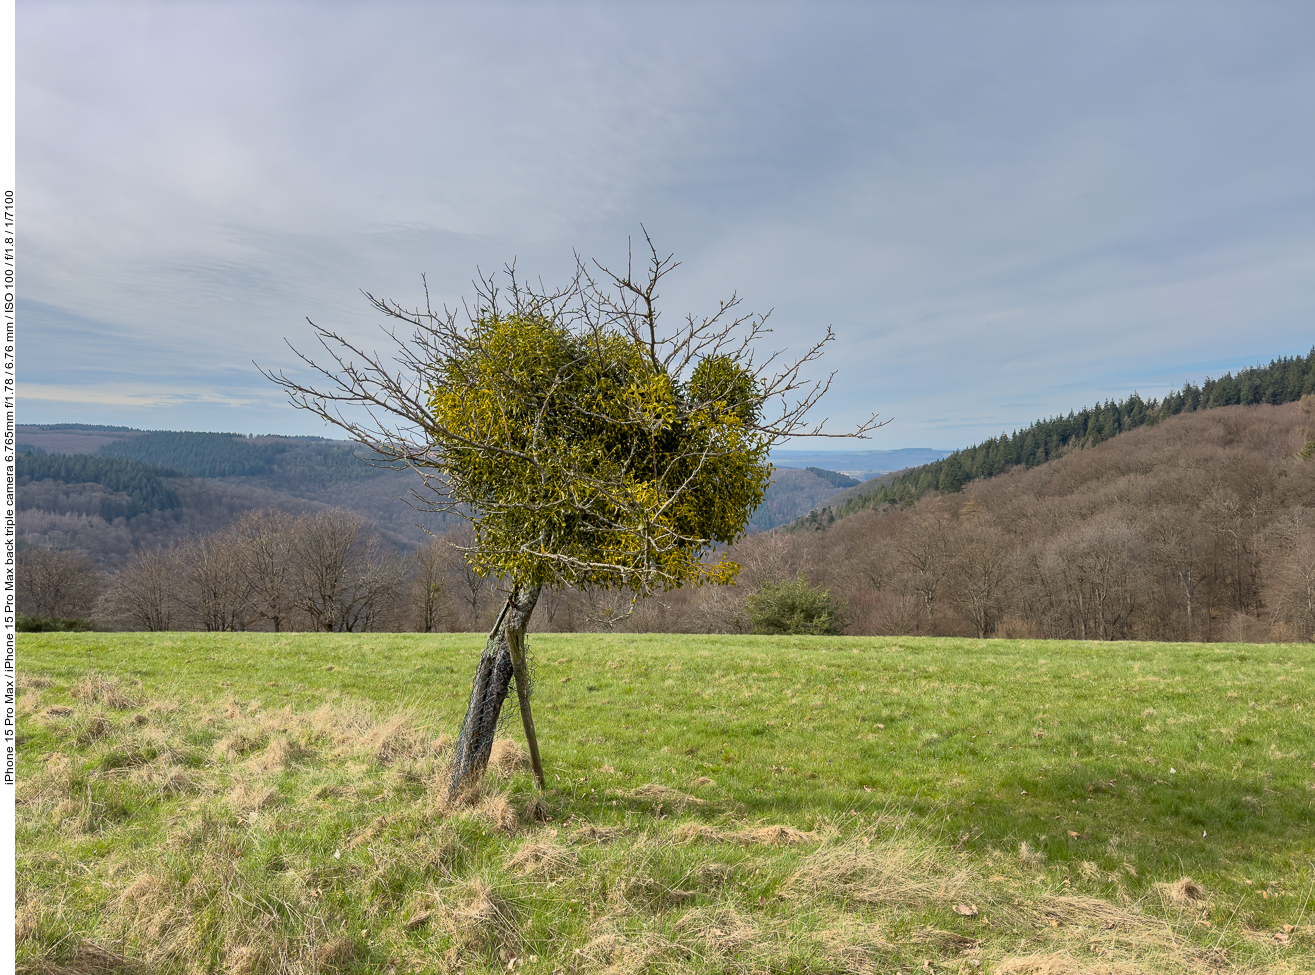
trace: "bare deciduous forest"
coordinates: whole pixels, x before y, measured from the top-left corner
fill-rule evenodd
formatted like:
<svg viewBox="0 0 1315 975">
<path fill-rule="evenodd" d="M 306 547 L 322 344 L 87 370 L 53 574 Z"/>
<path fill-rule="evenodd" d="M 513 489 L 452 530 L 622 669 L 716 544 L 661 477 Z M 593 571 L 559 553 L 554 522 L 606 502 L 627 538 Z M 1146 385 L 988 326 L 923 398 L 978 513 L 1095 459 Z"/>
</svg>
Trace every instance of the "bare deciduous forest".
<svg viewBox="0 0 1315 975">
<path fill-rule="evenodd" d="M 1315 629 L 1315 396 L 1297 404 L 1228 407 L 1187 414 L 1122 434 L 1093 447 L 1075 449 L 1043 465 L 969 483 L 956 493 L 931 493 L 912 505 L 860 511 L 821 530 L 771 533 L 746 539 L 733 553 L 745 567 L 739 592 L 804 572 L 810 582 L 849 599 L 850 633 L 1166 640 L 1311 640 Z M 725 599 L 723 627 L 744 618 L 741 600 L 701 592 L 688 595 L 692 607 Z"/>
</svg>

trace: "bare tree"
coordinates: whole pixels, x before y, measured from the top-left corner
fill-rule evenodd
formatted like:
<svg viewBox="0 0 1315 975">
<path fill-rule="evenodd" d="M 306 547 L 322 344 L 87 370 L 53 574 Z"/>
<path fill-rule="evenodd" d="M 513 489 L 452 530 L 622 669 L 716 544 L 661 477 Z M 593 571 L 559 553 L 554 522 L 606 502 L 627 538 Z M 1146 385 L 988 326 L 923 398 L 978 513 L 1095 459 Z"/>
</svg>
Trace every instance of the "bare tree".
<svg viewBox="0 0 1315 975">
<path fill-rule="evenodd" d="M 411 589 L 411 596 L 417 629 L 426 633 L 446 630 L 452 621 L 452 614 L 446 590 L 446 577 L 450 566 L 452 549 L 448 543 L 441 539 L 432 539 L 429 544 L 418 550 L 414 558 L 415 572 Z"/>
<path fill-rule="evenodd" d="M 491 579 L 466 558 L 465 553 L 472 551 L 478 543 L 474 530 L 466 523 L 448 530 L 440 539 L 442 561 L 450 592 L 454 597 L 464 629 L 479 629 L 490 603 L 497 599 L 497 590 Z"/>
<path fill-rule="evenodd" d="M 234 527 L 233 532 L 241 542 L 242 568 L 244 578 L 249 590 L 249 601 L 254 618 L 268 622 L 277 633 L 289 628 L 296 606 L 296 590 L 292 572 L 292 539 L 297 521 L 294 516 L 275 509 L 264 509 L 246 513 Z"/>
<path fill-rule="evenodd" d="M 392 608 L 399 596 L 406 573 L 405 561 L 382 547 L 377 535 L 368 530 L 363 517 L 340 510 L 327 510 L 298 519 L 292 533 L 293 575 L 296 585 L 296 605 L 309 619 L 315 629 L 327 632 L 350 632 L 369 629 Z"/>
<path fill-rule="evenodd" d="M 977 638 L 994 636 L 1007 608 L 1011 570 L 1009 563 L 1010 548 L 1001 534 L 989 526 L 971 525 L 961 529 L 958 547 L 949 567 L 948 580 L 949 601 L 961 618 L 974 628 Z"/>
<path fill-rule="evenodd" d="M 140 551 L 112 580 L 104 601 L 104 613 L 113 621 L 134 629 L 153 631 L 165 631 L 173 628 L 180 609 L 177 594 L 180 571 L 179 561 L 174 550 L 157 548 Z"/>
<path fill-rule="evenodd" d="M 1157 517 L 1147 529 L 1147 558 L 1149 565 L 1160 570 L 1164 574 L 1165 582 L 1182 601 L 1184 636 L 1188 639 L 1196 638 L 1200 614 L 1198 593 L 1205 575 L 1203 567 L 1206 544 L 1201 528 L 1194 516 L 1185 511 L 1170 510 Z"/>
<path fill-rule="evenodd" d="M 236 632 L 246 630 L 256 615 L 252 605 L 253 587 L 246 569 L 246 555 L 243 536 L 230 529 L 203 537 L 177 552 L 181 571 L 178 593 L 183 618 L 191 627 L 206 631 Z"/>
<path fill-rule="evenodd" d="M 1315 641 L 1315 541 L 1307 538 L 1288 552 L 1281 562 L 1274 581 L 1270 588 L 1269 599 L 1274 622 L 1284 625 L 1302 641 Z"/>
<path fill-rule="evenodd" d="M 39 617 L 73 618 L 86 616 L 94 605 L 100 583 L 98 574 L 86 554 L 60 552 L 42 547 L 28 547 L 19 553 L 17 561 L 17 605 L 20 611 Z"/>
<path fill-rule="evenodd" d="M 1135 608 L 1140 590 L 1140 539 L 1131 526 L 1116 519 L 1106 518 L 1085 522 L 1045 545 L 1039 564 L 1053 616 L 1065 622 L 1069 634 L 1079 639 L 1111 640 L 1120 637 Z"/>
<path fill-rule="evenodd" d="M 730 587 L 704 587 L 691 593 L 688 600 L 689 628 L 696 633 L 747 633 L 750 628 L 747 606 L 747 594 L 745 587 L 738 585 Z"/>
<path fill-rule="evenodd" d="M 938 514 L 931 514 L 908 526 L 899 536 L 896 543 L 896 555 L 903 570 L 901 582 L 904 591 L 917 596 L 921 601 L 923 612 L 929 620 L 932 616 L 951 567 L 951 528 L 944 517 Z"/>
</svg>

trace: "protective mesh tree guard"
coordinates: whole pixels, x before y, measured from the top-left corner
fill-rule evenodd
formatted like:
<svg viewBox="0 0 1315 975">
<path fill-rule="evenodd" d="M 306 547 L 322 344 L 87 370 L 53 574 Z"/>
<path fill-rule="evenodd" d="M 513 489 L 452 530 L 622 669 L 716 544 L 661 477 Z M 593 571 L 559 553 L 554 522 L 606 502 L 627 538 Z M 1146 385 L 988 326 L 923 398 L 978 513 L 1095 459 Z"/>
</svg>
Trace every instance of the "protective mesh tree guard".
<svg viewBox="0 0 1315 975">
<path fill-rule="evenodd" d="M 478 782 L 486 771 L 496 734 L 504 721 L 519 714 L 525 729 L 536 778 L 542 788 L 542 773 L 529 705 L 532 682 L 525 644 L 525 630 L 539 594 L 539 587 L 517 588 L 511 594 L 488 637 L 473 680 L 470 698 L 457 740 L 449 781 L 449 799 L 455 799 L 462 791 Z M 517 701 L 504 713 L 503 708 L 514 676 L 517 682 Z"/>
</svg>

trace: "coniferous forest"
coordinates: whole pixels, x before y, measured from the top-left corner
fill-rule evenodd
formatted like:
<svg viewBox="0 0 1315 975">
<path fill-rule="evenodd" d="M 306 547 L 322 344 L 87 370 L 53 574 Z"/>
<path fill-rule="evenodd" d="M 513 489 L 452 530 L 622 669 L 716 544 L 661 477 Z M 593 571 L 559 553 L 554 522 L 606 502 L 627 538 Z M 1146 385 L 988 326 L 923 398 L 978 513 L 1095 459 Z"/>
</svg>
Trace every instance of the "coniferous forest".
<svg viewBox="0 0 1315 975">
<path fill-rule="evenodd" d="M 180 505 L 178 494 L 165 485 L 161 479 L 181 476 L 176 471 L 131 460 L 98 456 L 20 452 L 17 456 L 16 474 L 18 478 L 33 481 L 47 480 L 68 484 L 93 484 L 107 489 L 100 502 L 100 517 L 108 521 L 118 518 L 132 518 L 144 513 L 177 509 Z"/>
</svg>

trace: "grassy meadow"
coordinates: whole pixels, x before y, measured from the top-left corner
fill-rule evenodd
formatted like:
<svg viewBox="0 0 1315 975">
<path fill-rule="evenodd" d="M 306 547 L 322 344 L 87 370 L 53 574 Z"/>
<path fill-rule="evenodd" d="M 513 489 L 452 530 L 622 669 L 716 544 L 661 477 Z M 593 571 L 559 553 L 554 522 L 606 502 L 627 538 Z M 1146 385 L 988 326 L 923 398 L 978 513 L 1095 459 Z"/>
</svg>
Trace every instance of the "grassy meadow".
<svg viewBox="0 0 1315 975">
<path fill-rule="evenodd" d="M 124 634 L 21 634 L 19 643 L 18 952 L 23 972 L 867 972 L 934 971 L 1050 974 L 1315 971 L 1315 649 L 1307 645 L 1104 643 L 895 638 L 532 635 L 535 716 L 549 787 L 536 794 L 521 751 L 519 719 L 508 722 L 483 794 L 455 807 L 441 802 L 445 754 L 458 727 L 482 638 L 476 635 Z"/>
</svg>

